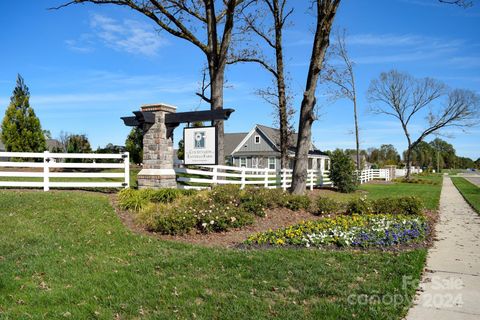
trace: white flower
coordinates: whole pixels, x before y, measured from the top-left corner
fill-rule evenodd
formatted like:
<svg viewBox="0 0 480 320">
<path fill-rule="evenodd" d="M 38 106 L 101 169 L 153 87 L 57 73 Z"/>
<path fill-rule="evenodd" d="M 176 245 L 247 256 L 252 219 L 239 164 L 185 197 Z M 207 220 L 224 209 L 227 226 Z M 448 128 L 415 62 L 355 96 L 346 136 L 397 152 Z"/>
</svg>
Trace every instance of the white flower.
<svg viewBox="0 0 480 320">
<path fill-rule="evenodd" d="M 213 220 L 211 220 L 210 223 L 212 225 L 216 222 Z"/>
<path fill-rule="evenodd" d="M 206 228 L 207 224 L 208 223 L 202 223 L 202 227 Z"/>
</svg>

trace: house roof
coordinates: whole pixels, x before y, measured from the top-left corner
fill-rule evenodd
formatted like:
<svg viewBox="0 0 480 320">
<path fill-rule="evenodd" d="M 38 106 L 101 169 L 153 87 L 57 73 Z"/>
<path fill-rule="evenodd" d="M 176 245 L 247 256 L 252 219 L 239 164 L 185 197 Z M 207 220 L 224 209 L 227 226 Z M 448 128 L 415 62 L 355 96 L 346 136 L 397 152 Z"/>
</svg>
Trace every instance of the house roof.
<svg viewBox="0 0 480 320">
<path fill-rule="evenodd" d="M 226 155 L 232 154 L 242 141 L 257 128 L 259 130 L 273 143 L 278 151 L 280 151 L 280 130 L 278 129 L 259 124 L 257 124 L 250 132 L 246 133 L 226 133 L 224 137 L 224 150 Z M 291 152 L 295 152 L 298 137 L 298 133 L 293 133 L 289 139 L 289 149 Z M 319 150 L 318 150 L 312 143 L 309 153 L 319 155 L 327 155 Z"/>
<path fill-rule="evenodd" d="M 248 134 L 249 133 L 225 133 L 224 136 L 224 151 L 225 155 L 230 155 L 234 150 L 242 141 Z"/>
</svg>

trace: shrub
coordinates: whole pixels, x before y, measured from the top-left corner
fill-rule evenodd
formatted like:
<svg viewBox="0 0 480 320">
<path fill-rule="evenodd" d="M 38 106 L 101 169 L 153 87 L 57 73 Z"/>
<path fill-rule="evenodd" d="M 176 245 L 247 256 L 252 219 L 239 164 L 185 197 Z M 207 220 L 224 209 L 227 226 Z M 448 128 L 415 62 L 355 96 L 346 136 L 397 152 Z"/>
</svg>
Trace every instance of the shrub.
<svg viewBox="0 0 480 320">
<path fill-rule="evenodd" d="M 369 200 L 365 197 L 359 197 L 361 198 L 356 198 L 349 201 L 348 202 L 346 208 L 346 213 L 350 215 L 355 214 L 361 214 L 359 215 L 369 214 L 373 213 L 373 207 L 371 201 Z"/>
<path fill-rule="evenodd" d="M 407 197 L 390 198 L 392 197 L 383 198 L 373 201 L 373 213 L 380 214 L 385 214 L 387 213 L 401 215 L 423 215 L 423 204 L 419 198 L 412 196 L 405 196 Z"/>
<path fill-rule="evenodd" d="M 205 233 L 212 232 L 220 232 L 229 230 L 231 228 L 236 228 L 251 224 L 254 222 L 253 215 L 238 207 L 226 207 L 210 206 L 210 209 L 205 210 L 196 214 L 197 221 L 196 225 L 198 230 Z"/>
<path fill-rule="evenodd" d="M 334 199 L 327 197 L 323 197 L 321 196 L 316 199 L 315 204 L 315 209 L 313 213 L 313 214 L 318 215 L 327 214 L 331 214 L 339 212 L 341 208 L 341 204 L 337 201 Z"/>
<path fill-rule="evenodd" d="M 149 195 L 148 196 L 149 190 L 137 190 L 129 188 L 120 191 L 118 195 L 119 206 L 123 209 L 138 211 L 144 207 L 150 202 Z"/>
<path fill-rule="evenodd" d="M 356 188 L 358 183 L 357 176 L 355 169 L 355 165 L 349 154 L 339 149 L 333 151 L 330 156 L 331 160 L 331 166 L 329 174 L 329 177 L 333 184 L 340 192 L 347 193 L 353 192 Z"/>
<path fill-rule="evenodd" d="M 288 195 L 288 193 L 279 188 L 275 189 L 260 188 L 258 189 L 248 189 L 246 190 L 250 190 L 260 197 L 263 198 L 266 208 L 273 208 L 280 207 L 284 206 L 285 202 L 285 199 Z"/>
<path fill-rule="evenodd" d="M 185 190 L 168 188 L 160 189 L 143 189 L 137 190 L 128 188 L 130 189 L 125 189 L 119 192 L 118 200 L 121 208 L 130 210 L 139 211 L 149 203 L 151 202 L 156 203 L 170 203 L 175 200 L 183 196 L 188 196 L 192 195 L 197 192 L 193 190 Z"/>
<path fill-rule="evenodd" d="M 138 215 L 137 217 L 145 226 L 147 230 L 152 231 L 159 232 L 163 234 L 177 235 L 187 233 L 195 227 L 197 221 L 193 214 L 182 205 L 175 206 L 164 204 L 150 204 L 143 209 Z"/>
<path fill-rule="evenodd" d="M 182 197 L 175 200 L 169 204 L 151 204 L 147 206 L 137 214 L 137 218 L 141 224 L 145 225 L 148 230 L 158 232 L 164 234 L 170 234 L 174 235 L 183 234 L 188 232 L 195 228 L 202 232 L 223 231 L 253 223 L 254 220 L 253 215 L 243 209 L 235 204 L 227 204 L 227 205 L 216 203 L 211 199 L 209 193 L 204 192 L 190 197 Z"/>
<path fill-rule="evenodd" d="M 240 205 L 240 195 L 241 191 L 239 185 L 230 185 L 222 185 L 216 186 L 211 189 L 208 194 L 212 201 L 219 204 L 230 205 Z"/>
<path fill-rule="evenodd" d="M 308 210 L 310 206 L 311 201 L 309 197 L 305 195 L 297 195 L 289 194 L 284 197 L 284 201 L 283 206 L 291 210 L 296 211 L 301 209 Z"/>
<path fill-rule="evenodd" d="M 266 198 L 263 193 L 260 192 L 260 189 L 246 189 L 241 193 L 241 197 L 240 201 L 241 203 L 241 207 L 246 211 L 258 216 L 263 217 L 265 216 L 265 211 L 264 211 L 268 204 Z"/>
</svg>

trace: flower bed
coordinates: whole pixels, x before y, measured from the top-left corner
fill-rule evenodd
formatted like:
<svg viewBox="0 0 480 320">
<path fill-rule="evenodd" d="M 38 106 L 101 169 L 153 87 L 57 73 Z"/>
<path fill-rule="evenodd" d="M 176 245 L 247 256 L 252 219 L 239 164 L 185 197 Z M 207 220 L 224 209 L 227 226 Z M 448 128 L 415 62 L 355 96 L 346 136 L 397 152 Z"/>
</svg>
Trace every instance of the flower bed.
<svg viewBox="0 0 480 320">
<path fill-rule="evenodd" d="M 390 215 L 371 215 L 366 215 L 338 216 L 334 218 L 327 218 L 315 221 L 307 221 L 282 229 L 260 233 L 250 236 L 245 243 L 251 245 L 271 245 L 276 246 L 291 245 L 309 247 L 320 247 L 332 245 L 342 247 L 348 246 L 355 247 L 384 247 L 417 242 L 424 240 L 428 231 L 428 224 L 425 218 L 420 216 Z"/>
</svg>

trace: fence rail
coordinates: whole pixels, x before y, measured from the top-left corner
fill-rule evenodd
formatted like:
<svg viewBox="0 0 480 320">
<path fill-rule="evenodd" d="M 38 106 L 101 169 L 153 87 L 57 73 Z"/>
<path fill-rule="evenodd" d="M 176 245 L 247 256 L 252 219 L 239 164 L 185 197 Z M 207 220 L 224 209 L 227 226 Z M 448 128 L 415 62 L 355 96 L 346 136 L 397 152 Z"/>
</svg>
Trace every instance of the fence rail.
<svg viewBox="0 0 480 320">
<path fill-rule="evenodd" d="M 0 161 L 0 187 L 43 187 L 44 191 L 49 191 L 50 188 L 93 188 L 97 187 L 106 188 L 128 188 L 130 175 L 129 158 L 129 153 L 115 154 L 52 153 L 47 151 L 42 153 L 14 152 L 0 152 L 0 159 L 10 159 L 10 161 Z M 95 179 L 98 181 L 50 181 L 50 178 L 73 179 Z M 97 172 L 93 171 L 101 169 L 123 169 L 122 172 Z M 94 162 L 62 162 L 66 159 L 92 160 Z M 82 172 L 65 172 L 57 171 L 64 169 L 82 169 Z M 18 181 L 18 178 L 23 180 L 26 178 L 42 178 L 42 181 Z M 22 168 L 25 170 L 19 171 L 7 171 L 12 169 Z M 111 162 L 94 163 L 100 159 L 103 161 L 110 160 Z M 121 181 L 104 181 L 104 179 L 116 179 Z M 43 171 L 34 171 L 35 168 L 39 169 L 43 167 Z M 11 159 L 21 159 L 22 161 L 11 161 Z M 33 159 L 30 161 L 23 161 L 25 159 Z M 17 178 L 9 180 L 4 178 Z"/>
<path fill-rule="evenodd" d="M 201 189 L 208 188 L 212 185 L 229 184 L 233 184 L 240 185 L 240 188 L 244 188 L 247 186 L 256 186 L 268 188 L 281 188 L 285 190 L 291 186 L 292 176 L 292 169 L 283 169 L 279 171 L 271 169 L 250 168 L 226 166 L 217 165 L 219 166 L 199 166 L 188 168 L 176 168 L 178 187 L 185 189 Z M 328 175 L 328 171 L 308 170 L 307 175 L 307 186 L 311 191 L 314 187 L 326 185 L 331 185 Z"/>
</svg>

